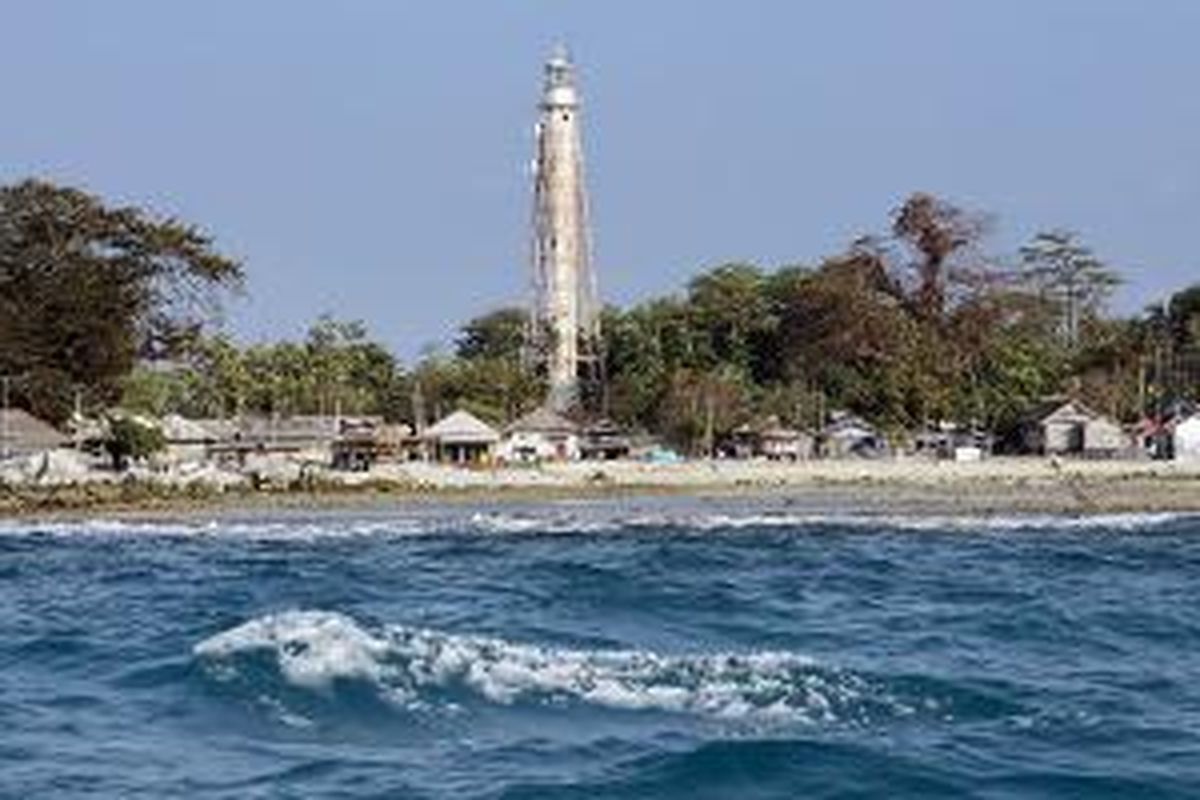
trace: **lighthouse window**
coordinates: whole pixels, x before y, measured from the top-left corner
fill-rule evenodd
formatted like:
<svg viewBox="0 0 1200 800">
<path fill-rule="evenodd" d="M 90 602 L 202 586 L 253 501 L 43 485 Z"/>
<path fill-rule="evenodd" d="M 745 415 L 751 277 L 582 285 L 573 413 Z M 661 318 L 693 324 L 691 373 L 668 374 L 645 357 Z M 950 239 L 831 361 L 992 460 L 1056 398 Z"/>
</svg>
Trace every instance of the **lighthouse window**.
<svg viewBox="0 0 1200 800">
<path fill-rule="evenodd" d="M 569 121 L 570 117 L 569 113 L 564 113 L 562 116 L 562 120 L 565 122 Z"/>
</svg>

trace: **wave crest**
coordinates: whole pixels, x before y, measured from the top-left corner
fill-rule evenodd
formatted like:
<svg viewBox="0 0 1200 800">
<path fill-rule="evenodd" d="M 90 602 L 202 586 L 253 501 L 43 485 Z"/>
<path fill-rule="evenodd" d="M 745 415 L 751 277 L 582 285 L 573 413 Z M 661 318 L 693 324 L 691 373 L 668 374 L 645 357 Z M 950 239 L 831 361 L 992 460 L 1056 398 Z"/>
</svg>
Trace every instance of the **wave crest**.
<svg viewBox="0 0 1200 800">
<path fill-rule="evenodd" d="M 672 655 L 636 650 L 577 650 L 512 643 L 499 638 L 457 635 L 426 629 L 392 626 L 369 632 L 347 615 L 322 611 L 292 611 L 260 617 L 204 640 L 194 647 L 194 655 L 220 680 L 236 674 L 240 660 L 264 656 L 273 659 L 283 679 L 298 689 L 327 689 L 339 681 L 367 681 L 391 699 L 410 703 L 430 700 L 439 693 L 461 692 L 500 705 L 580 703 L 610 709 L 690 714 L 721 719 L 776 720 L 794 722 L 829 722 L 872 715 L 873 710 L 904 714 L 915 710 L 877 691 L 864 679 L 851 673 L 820 667 L 807 656 L 786 652 L 731 653 Z"/>
</svg>

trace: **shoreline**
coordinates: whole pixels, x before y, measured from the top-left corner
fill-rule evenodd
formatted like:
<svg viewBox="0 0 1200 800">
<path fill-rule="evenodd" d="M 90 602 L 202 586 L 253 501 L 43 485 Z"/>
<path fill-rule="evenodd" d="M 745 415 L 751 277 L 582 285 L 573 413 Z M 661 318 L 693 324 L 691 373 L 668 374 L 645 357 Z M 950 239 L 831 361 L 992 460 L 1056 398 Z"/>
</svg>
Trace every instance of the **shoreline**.
<svg viewBox="0 0 1200 800">
<path fill-rule="evenodd" d="M 0 519 L 177 518 L 229 513 L 350 511 L 412 506 L 635 500 L 650 497 L 694 497 L 698 499 L 760 498 L 784 505 L 798 505 L 859 514 L 992 516 L 998 514 L 1200 513 L 1200 465 L 1163 462 L 1061 462 L 1037 459 L 997 459 L 973 465 L 909 460 L 783 464 L 768 462 L 690 462 L 668 465 L 610 462 L 472 471 L 428 465 L 394 467 L 369 473 L 325 474 L 315 481 L 275 488 L 221 487 L 198 483 L 179 485 L 147 480 L 0 487 Z"/>
</svg>

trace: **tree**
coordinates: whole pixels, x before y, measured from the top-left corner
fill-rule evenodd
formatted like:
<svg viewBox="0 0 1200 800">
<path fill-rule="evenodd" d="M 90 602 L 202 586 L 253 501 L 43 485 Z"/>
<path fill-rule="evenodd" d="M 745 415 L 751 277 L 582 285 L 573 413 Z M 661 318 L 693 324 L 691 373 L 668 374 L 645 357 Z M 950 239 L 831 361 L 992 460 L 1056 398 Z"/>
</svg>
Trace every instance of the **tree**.
<svg viewBox="0 0 1200 800">
<path fill-rule="evenodd" d="M 141 460 L 165 448 L 165 436 L 159 428 L 144 424 L 132 418 L 122 417 L 110 420 L 109 433 L 103 445 L 111 457 L 114 469 L 123 471 L 127 469 L 131 460 Z"/>
<path fill-rule="evenodd" d="M 1037 287 L 1047 292 L 1060 304 L 1062 319 L 1060 332 L 1064 342 L 1070 349 L 1079 346 L 1081 318 L 1086 313 L 1095 313 L 1120 282 L 1118 275 L 1094 254 L 1091 249 L 1080 243 L 1075 233 L 1063 229 L 1038 233 L 1029 244 L 1020 250 L 1028 279 Z"/>
<path fill-rule="evenodd" d="M 775 323 L 766 291 L 766 281 L 763 272 L 754 265 L 735 263 L 720 266 L 696 277 L 689 284 L 688 301 L 700 362 L 711 369 L 719 365 L 729 365 L 748 375 L 753 371 L 756 346 L 772 332 Z"/>
<path fill-rule="evenodd" d="M 529 317 L 525 310 L 510 307 L 496 310 L 475 318 L 463 325 L 456 343 L 457 356 L 465 359 L 484 358 L 499 358 L 515 360 L 520 359 L 525 342 Z"/>
<path fill-rule="evenodd" d="M 705 372 L 684 368 L 677 369 L 670 375 L 664 399 L 665 412 L 661 430 L 673 444 L 685 451 L 697 454 L 712 455 L 718 439 L 747 417 L 747 389 L 743 375 L 730 365 Z"/>
<path fill-rule="evenodd" d="M 946 307 L 948 274 L 951 260 L 955 254 L 968 248 L 980 238 L 984 227 L 981 220 L 946 202 L 926 193 L 915 193 L 908 198 L 893 215 L 893 234 L 908 244 L 918 257 L 913 267 L 917 277 L 914 307 L 921 318 L 929 323 L 939 321 Z"/>
<path fill-rule="evenodd" d="M 139 356 L 169 354 L 217 313 L 223 293 L 241 286 L 241 265 L 215 251 L 210 237 L 191 226 L 172 219 L 158 219 L 135 207 L 110 207 L 93 195 L 38 180 L 0 188 L 0 373 L 25 375 L 20 398 L 33 412 L 57 422 L 68 417 L 76 387 L 89 386 L 91 396 L 110 402 L 119 395 L 121 381 Z"/>
</svg>

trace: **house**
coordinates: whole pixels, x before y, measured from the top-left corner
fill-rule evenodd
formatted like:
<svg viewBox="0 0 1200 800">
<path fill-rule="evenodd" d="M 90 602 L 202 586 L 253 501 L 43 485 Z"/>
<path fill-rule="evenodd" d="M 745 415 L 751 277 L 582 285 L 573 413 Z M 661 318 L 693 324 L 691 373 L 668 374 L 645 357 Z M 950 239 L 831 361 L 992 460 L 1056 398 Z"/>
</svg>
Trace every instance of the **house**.
<svg viewBox="0 0 1200 800">
<path fill-rule="evenodd" d="M 719 449 L 722 454 L 731 458 L 744 459 L 758 457 L 763 457 L 773 460 L 806 460 L 814 454 L 814 439 L 810 434 L 782 425 L 778 417 L 770 416 L 755 425 L 744 424 L 733 430 Z"/>
<path fill-rule="evenodd" d="M 718 453 L 723 456 L 735 459 L 747 459 L 752 458 L 760 452 L 760 440 L 758 431 L 750 423 L 744 423 L 729 433 L 728 438 L 718 446 Z"/>
<path fill-rule="evenodd" d="M 375 436 L 379 459 L 404 462 L 420 460 L 423 455 L 422 440 L 415 432 L 412 426 L 404 423 L 387 423 L 376 427 Z"/>
<path fill-rule="evenodd" d="M 69 444 L 71 440 L 48 423 L 37 418 L 22 409 L 0 409 L 0 458 L 14 456 L 26 455 L 30 453 L 55 449 Z"/>
<path fill-rule="evenodd" d="M 381 434 L 383 426 L 378 424 L 373 420 L 349 420 L 342 423 L 338 432 L 338 437 L 331 442 L 331 466 L 335 469 L 351 471 L 368 471 L 384 452 L 386 446 Z"/>
<path fill-rule="evenodd" d="M 501 436 L 496 430 L 466 411 L 458 410 L 426 429 L 422 437 L 430 456 L 436 461 L 463 465 L 491 463 Z"/>
<path fill-rule="evenodd" d="M 814 453 L 814 438 L 809 434 L 799 430 L 780 425 L 777 419 L 773 424 L 768 425 L 759 432 L 759 453 L 770 460 L 808 460 Z"/>
<path fill-rule="evenodd" d="M 856 415 L 845 412 L 832 412 L 830 423 L 821 431 L 820 455 L 836 458 L 844 458 L 853 456 L 866 457 L 877 457 L 887 452 L 887 442 L 884 436 L 872 425 Z"/>
<path fill-rule="evenodd" d="M 600 419 L 590 424 L 583 429 L 579 445 L 580 457 L 586 460 L 613 460 L 630 457 L 631 441 L 612 420 Z"/>
<path fill-rule="evenodd" d="M 341 420 L 335 417 L 318 415 L 298 415 L 294 416 L 254 416 L 241 419 L 234 434 L 234 440 L 241 446 L 259 451 L 289 454 L 310 453 L 314 455 L 328 453 L 334 440 L 340 435 Z"/>
<path fill-rule="evenodd" d="M 1200 463 L 1200 412 L 1179 420 L 1174 426 L 1172 436 L 1174 459 L 1190 463 Z"/>
<path fill-rule="evenodd" d="M 347 436 L 360 441 L 364 431 L 375 431 L 384 424 L 381 417 L 342 417 L 315 415 L 286 416 L 250 416 L 237 419 L 202 419 L 190 421 L 210 432 L 211 441 L 208 445 L 208 455 L 242 464 L 248 455 L 275 454 L 293 460 L 332 463 L 336 443 Z"/>
<path fill-rule="evenodd" d="M 580 439 L 578 426 L 570 420 L 543 406 L 512 422 L 505 430 L 504 437 L 498 449 L 499 458 L 504 461 L 528 463 L 552 460 L 556 461 L 577 460 L 580 456 Z"/>
<path fill-rule="evenodd" d="M 1020 448 L 1023 452 L 1044 455 L 1075 455 L 1096 458 L 1113 457 L 1131 452 L 1131 439 L 1117 422 L 1094 411 L 1077 401 L 1057 399 L 1047 401 L 1033 409 L 1020 424 Z"/>
<path fill-rule="evenodd" d="M 418 461 L 425 455 L 421 439 L 415 435 L 411 426 L 403 423 L 385 423 L 377 418 L 366 417 L 354 419 L 342 419 L 337 437 L 331 444 L 331 464 L 334 469 L 353 471 L 368 471 L 378 461 Z"/>
<path fill-rule="evenodd" d="M 994 443 L 991 436 L 971 430 L 961 429 L 949 424 L 943 424 L 937 428 L 916 434 L 913 438 L 908 452 L 913 455 L 943 460 L 951 460 L 961 462 L 976 462 L 982 460 L 992 453 Z"/>
<path fill-rule="evenodd" d="M 163 418 L 158 426 L 164 435 L 167 459 L 178 463 L 205 461 L 213 450 L 231 430 L 217 425 L 210 426 L 203 421 L 183 417 L 177 414 L 172 414 Z"/>
</svg>

